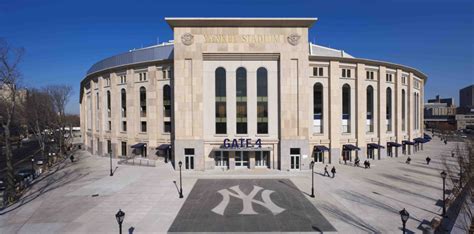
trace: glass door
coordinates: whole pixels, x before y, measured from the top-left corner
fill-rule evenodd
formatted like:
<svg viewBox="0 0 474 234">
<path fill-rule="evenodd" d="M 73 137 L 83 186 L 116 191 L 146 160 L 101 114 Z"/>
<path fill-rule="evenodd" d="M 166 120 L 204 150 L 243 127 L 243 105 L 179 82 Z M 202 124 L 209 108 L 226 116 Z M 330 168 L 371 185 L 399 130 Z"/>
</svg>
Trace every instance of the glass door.
<svg viewBox="0 0 474 234">
<path fill-rule="evenodd" d="M 256 166 L 259 167 L 269 167 L 269 151 L 257 151 L 255 157 L 256 155 Z"/>
<path fill-rule="evenodd" d="M 317 152 L 314 152 L 314 162 L 317 163 L 324 163 L 324 152 L 319 151 L 315 151 Z"/>
<path fill-rule="evenodd" d="M 300 148 L 290 148 L 290 169 L 293 170 L 299 170 L 300 168 Z"/>
<path fill-rule="evenodd" d="M 249 166 L 249 152 L 245 151 L 236 151 L 235 158 L 235 166 L 238 167 L 244 168 Z"/>
<path fill-rule="evenodd" d="M 226 151 L 215 151 L 215 166 L 218 167 L 225 167 L 227 168 L 229 164 L 228 165 L 229 157 L 229 153 Z"/>
</svg>

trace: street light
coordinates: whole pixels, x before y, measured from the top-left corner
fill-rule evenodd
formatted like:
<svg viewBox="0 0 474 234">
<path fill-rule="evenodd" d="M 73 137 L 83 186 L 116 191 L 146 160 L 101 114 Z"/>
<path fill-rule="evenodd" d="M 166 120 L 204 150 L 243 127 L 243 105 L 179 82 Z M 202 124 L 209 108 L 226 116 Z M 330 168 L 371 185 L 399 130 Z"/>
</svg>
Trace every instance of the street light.
<svg viewBox="0 0 474 234">
<path fill-rule="evenodd" d="M 181 175 L 182 162 L 180 161 L 178 162 L 180 174 L 180 185 L 179 198 L 183 198 L 183 194 L 182 183 L 182 173 Z"/>
<path fill-rule="evenodd" d="M 112 153 L 109 153 L 110 159 L 110 176 L 113 176 L 112 163 Z"/>
<path fill-rule="evenodd" d="M 119 234 L 122 234 L 122 225 L 125 215 L 125 213 L 119 209 L 119 210 L 116 214 L 115 216 L 118 224 L 119 224 Z"/>
<path fill-rule="evenodd" d="M 444 171 L 443 171 L 440 173 L 443 180 L 443 206 L 442 217 L 445 217 L 446 215 L 446 206 L 445 202 L 446 204 L 445 193 L 445 180 L 447 176 L 447 173 Z"/>
<path fill-rule="evenodd" d="M 34 160 L 35 162 L 34 157 L 33 155 L 31 159 L 32 167 L 33 172 L 34 170 Z"/>
<path fill-rule="evenodd" d="M 314 198 L 315 197 L 314 192 L 314 163 L 315 165 L 314 161 L 311 161 L 310 165 L 312 172 L 312 184 L 311 193 L 310 197 Z"/>
<path fill-rule="evenodd" d="M 404 209 L 399 212 L 399 213 L 401 217 L 403 228 L 403 234 L 405 234 L 406 230 L 406 223 L 409 218 L 409 214 L 405 209 L 404 207 Z"/>
</svg>

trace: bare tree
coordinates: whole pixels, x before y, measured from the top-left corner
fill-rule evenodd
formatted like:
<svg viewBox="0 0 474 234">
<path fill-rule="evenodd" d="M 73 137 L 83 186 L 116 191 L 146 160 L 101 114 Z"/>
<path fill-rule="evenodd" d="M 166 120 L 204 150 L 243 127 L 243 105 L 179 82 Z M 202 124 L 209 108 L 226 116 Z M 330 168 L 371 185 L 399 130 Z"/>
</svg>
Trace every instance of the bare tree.
<svg viewBox="0 0 474 234">
<path fill-rule="evenodd" d="M 47 131 L 53 129 L 54 125 L 50 124 L 55 122 L 56 114 L 55 116 L 53 103 L 51 98 L 47 92 L 36 89 L 30 89 L 28 93 L 25 106 L 28 111 L 25 112 L 26 121 L 30 132 L 34 135 L 37 142 L 40 148 L 41 156 L 45 157 L 46 140 L 48 135 Z"/>
<path fill-rule="evenodd" d="M 69 99 L 72 94 L 72 87 L 68 85 L 53 85 L 45 87 L 52 100 L 55 110 L 57 114 L 57 125 L 59 132 L 59 137 L 58 137 L 60 153 L 63 154 L 65 145 L 64 143 L 65 127 L 66 123 L 65 114 L 65 109 L 67 102 L 68 104 Z"/>
<path fill-rule="evenodd" d="M 9 202 L 10 202 L 14 199 L 15 191 L 15 182 L 13 165 L 12 160 L 11 132 L 12 128 L 12 124 L 15 120 L 17 106 L 20 98 L 18 89 L 21 76 L 19 65 L 25 50 L 18 48 L 13 48 L 4 40 L 0 38 L 0 86 L 1 90 L 0 101 L 0 122 L 3 129 L 3 134 L 5 147 L 6 169 L 6 195 Z"/>
</svg>

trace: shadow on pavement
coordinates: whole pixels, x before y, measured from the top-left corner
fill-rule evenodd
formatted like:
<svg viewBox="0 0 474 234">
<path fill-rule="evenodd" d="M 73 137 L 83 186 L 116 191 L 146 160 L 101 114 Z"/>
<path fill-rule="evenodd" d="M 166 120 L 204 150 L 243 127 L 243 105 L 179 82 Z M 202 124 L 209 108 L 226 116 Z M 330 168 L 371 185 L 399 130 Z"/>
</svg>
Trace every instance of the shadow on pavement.
<svg viewBox="0 0 474 234">
<path fill-rule="evenodd" d="M 372 226 L 368 223 L 357 217 L 357 215 L 353 214 L 348 210 L 342 210 L 330 205 L 326 204 L 322 204 L 318 206 L 318 207 L 334 217 L 361 230 L 365 232 L 374 233 L 381 233 L 376 228 Z"/>
<path fill-rule="evenodd" d="M 410 190 L 402 188 L 392 185 L 387 184 L 382 182 L 370 179 L 366 179 L 366 181 L 370 183 L 378 186 L 381 187 L 392 190 L 393 191 L 401 193 L 405 193 L 405 194 L 417 196 L 422 198 L 432 200 L 434 203 L 436 200 L 438 200 L 431 197 L 410 191 Z"/>
<path fill-rule="evenodd" d="M 300 190 L 296 186 L 288 184 L 281 180 L 279 180 L 277 181 L 285 185 L 290 188 L 298 191 L 308 196 L 310 196 L 310 194 Z"/>
</svg>

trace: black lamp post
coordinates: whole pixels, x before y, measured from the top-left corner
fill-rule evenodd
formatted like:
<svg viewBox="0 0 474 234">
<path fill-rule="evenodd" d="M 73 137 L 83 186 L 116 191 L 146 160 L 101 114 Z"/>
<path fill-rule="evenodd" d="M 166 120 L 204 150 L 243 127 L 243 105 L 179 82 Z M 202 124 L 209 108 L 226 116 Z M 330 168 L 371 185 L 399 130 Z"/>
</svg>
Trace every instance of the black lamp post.
<svg viewBox="0 0 474 234">
<path fill-rule="evenodd" d="M 34 156 L 32 156 L 31 161 L 32 165 L 31 163 L 32 167 L 33 172 L 34 170 L 34 163 L 35 159 L 34 161 Z"/>
<path fill-rule="evenodd" d="M 403 227 L 402 231 L 403 229 L 403 234 L 407 233 L 406 232 L 406 223 L 409 218 L 409 214 L 405 209 L 404 207 L 404 209 L 399 212 L 399 213 L 401 217 Z"/>
<path fill-rule="evenodd" d="M 311 193 L 310 197 L 314 198 L 315 197 L 314 192 L 314 163 L 315 165 L 314 161 L 311 161 L 310 165 L 312 172 L 312 184 Z"/>
<path fill-rule="evenodd" d="M 122 225 L 125 215 L 125 213 L 119 209 L 119 210 L 116 214 L 115 216 L 118 224 L 119 224 L 119 234 L 122 234 Z"/>
<path fill-rule="evenodd" d="M 110 159 L 110 176 L 113 176 L 112 163 L 112 153 L 109 153 Z"/>
<path fill-rule="evenodd" d="M 442 171 L 441 174 L 441 176 L 443 180 L 443 206 L 442 217 L 445 217 L 446 215 L 446 206 L 445 202 L 446 204 L 445 193 L 445 180 L 447 176 L 446 172 L 444 171 Z"/>
<path fill-rule="evenodd" d="M 179 198 L 183 198 L 183 194 L 182 183 L 182 173 L 181 175 L 182 162 L 180 161 L 178 162 L 180 174 L 180 185 Z"/>
</svg>

